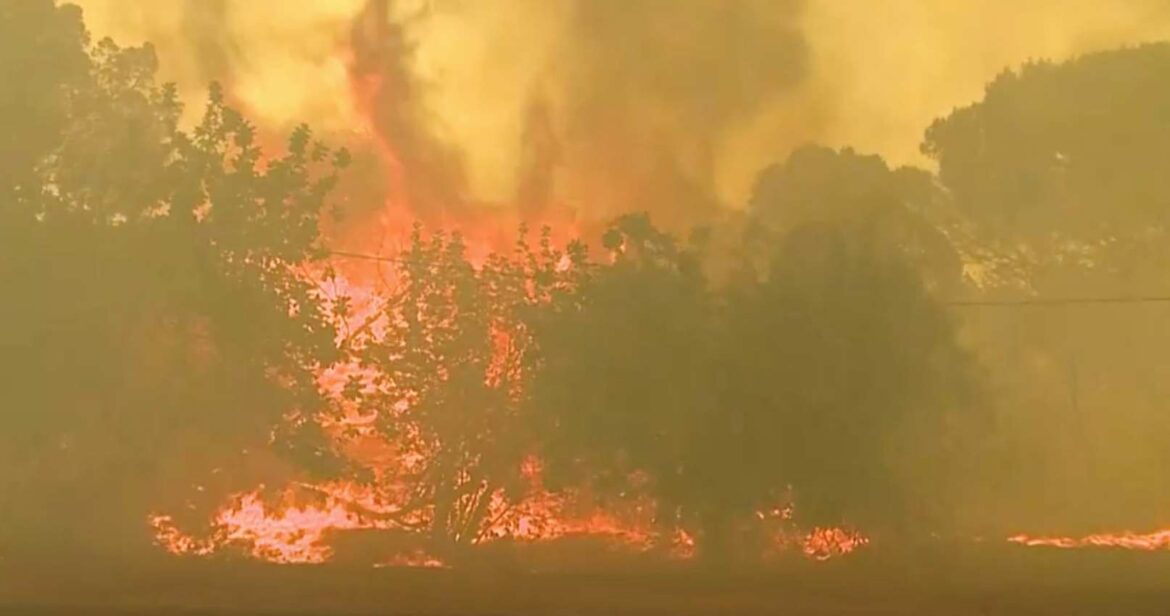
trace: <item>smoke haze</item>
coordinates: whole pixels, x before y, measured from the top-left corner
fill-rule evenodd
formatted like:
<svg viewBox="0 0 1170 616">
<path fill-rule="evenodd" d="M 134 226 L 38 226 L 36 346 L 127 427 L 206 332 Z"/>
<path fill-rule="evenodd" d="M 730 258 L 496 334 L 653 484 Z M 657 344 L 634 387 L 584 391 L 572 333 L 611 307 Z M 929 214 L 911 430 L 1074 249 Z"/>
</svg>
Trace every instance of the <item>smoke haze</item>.
<svg viewBox="0 0 1170 616">
<path fill-rule="evenodd" d="M 902 0 L 872 4 L 831 0 L 640 2 L 567 0 L 496 3 L 477 0 L 284 2 L 81 0 L 95 35 L 158 43 L 163 75 L 187 86 L 187 99 L 198 102 L 202 84 L 214 79 L 226 82 L 238 103 L 274 130 L 301 119 L 332 135 L 380 133 L 394 150 L 408 186 L 395 189 L 410 195 L 419 210 L 499 206 L 541 209 L 554 202 L 592 218 L 634 208 L 670 212 L 673 218 L 694 220 L 718 205 L 742 205 L 757 171 L 809 140 L 881 154 L 894 164 L 923 163 L 918 151 L 922 128 L 932 119 L 979 98 L 984 84 L 1002 69 L 1032 58 L 1063 59 L 1082 52 L 1153 39 L 1170 32 L 1170 16 L 1164 1 L 1132 0 L 1105 3 L 1081 0 L 919 2 Z M 399 83 L 381 83 L 366 119 L 350 85 L 356 54 L 359 71 L 393 74 Z M 394 31 L 400 49 L 374 54 L 361 40 L 373 24 L 384 33 Z"/>
<path fill-rule="evenodd" d="M 493 504 L 485 481 L 466 520 L 438 511 L 465 479 L 450 451 L 495 474 L 491 485 L 578 486 L 615 472 L 652 489 L 668 523 L 703 529 L 689 545 L 719 544 L 735 515 L 772 524 L 823 522 L 888 537 L 1000 541 L 1024 535 L 1063 538 L 1170 527 L 1170 327 L 1170 186 L 1163 173 L 1170 147 L 1170 0 L 80 0 L 94 37 L 155 46 L 161 81 L 175 81 L 185 110 L 147 84 L 156 57 L 138 48 L 93 47 L 87 63 L 76 9 L 59 0 L 0 2 L 0 16 L 13 15 L 0 48 L 13 88 L 0 102 L 17 132 L 0 147 L 0 222 L 1 275 L 26 297 L 6 320 L 17 392 L 8 435 L 40 445 L 9 454 L 0 482 L 31 493 L 0 545 L 26 524 L 48 542 L 87 502 L 102 504 L 70 532 L 114 545 L 139 530 L 148 506 L 178 511 L 168 551 L 197 554 L 202 544 L 177 531 L 239 488 L 342 477 L 351 488 L 381 482 L 398 499 L 400 459 L 433 463 L 431 530 L 464 540 Z M 238 283 L 232 265 L 272 262 L 285 278 Z M 344 515 L 314 529 L 388 530 Z M 298 376 L 295 393 L 259 357 Z M 432 420 L 436 437 L 413 443 L 410 431 Z M 519 220 L 550 228 L 517 241 Z M 209 277 L 203 259 L 222 259 L 223 282 Z M 55 519 L 37 504 L 64 494 Z M 342 153 L 317 148 L 300 123 Z M 41 435 L 23 438 L 25 420 Z"/>
</svg>

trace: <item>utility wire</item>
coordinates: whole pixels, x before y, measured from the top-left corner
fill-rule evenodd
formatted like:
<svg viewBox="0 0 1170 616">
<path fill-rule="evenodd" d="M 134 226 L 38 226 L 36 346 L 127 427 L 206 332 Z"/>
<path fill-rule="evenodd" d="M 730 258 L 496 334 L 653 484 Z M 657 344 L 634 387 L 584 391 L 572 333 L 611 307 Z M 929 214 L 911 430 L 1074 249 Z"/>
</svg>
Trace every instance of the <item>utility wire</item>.
<svg viewBox="0 0 1170 616">
<path fill-rule="evenodd" d="M 1170 296 L 1116 296 L 1114 297 L 1083 297 L 1061 298 L 1033 298 L 998 300 L 944 300 L 943 303 L 949 306 L 960 307 L 1006 307 L 1029 306 L 1056 306 L 1079 305 L 1157 304 L 1165 303 L 1170 304 Z"/>
<path fill-rule="evenodd" d="M 1052 307 L 1084 305 L 1170 304 L 1170 295 L 1143 295 L 1141 296 L 1117 296 L 1050 298 L 1038 298 L 970 300 L 941 300 L 942 304 L 957 308 L 1030 307 Z M 343 251 L 328 251 L 329 256 L 353 259 L 392 263 L 398 260 L 389 256 Z"/>
<path fill-rule="evenodd" d="M 329 251 L 327 254 L 331 256 L 339 256 L 344 259 L 361 259 L 367 261 L 379 261 L 387 263 L 392 263 L 398 260 L 392 257 L 379 254 L 372 254 L 354 253 L 342 251 Z"/>
</svg>

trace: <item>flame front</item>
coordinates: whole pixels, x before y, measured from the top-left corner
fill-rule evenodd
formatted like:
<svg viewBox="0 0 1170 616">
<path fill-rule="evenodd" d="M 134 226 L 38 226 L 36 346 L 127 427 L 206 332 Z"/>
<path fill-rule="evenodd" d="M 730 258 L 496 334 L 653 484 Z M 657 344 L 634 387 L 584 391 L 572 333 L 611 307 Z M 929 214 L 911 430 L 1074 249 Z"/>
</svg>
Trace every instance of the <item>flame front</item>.
<svg viewBox="0 0 1170 616">
<path fill-rule="evenodd" d="M 201 537 L 182 532 L 170 516 L 156 514 L 149 518 L 157 543 L 171 554 L 207 557 L 230 549 L 271 563 L 323 563 L 333 558 L 332 538 L 341 532 L 367 530 L 403 532 L 422 541 L 437 515 L 433 507 L 414 503 L 412 485 L 433 449 L 406 425 L 389 443 L 374 428 L 381 412 L 389 416 L 401 409 L 364 410 L 345 396 L 348 387 L 368 394 L 377 388 L 377 373 L 353 359 L 318 369 L 318 386 L 341 413 L 316 418 L 347 458 L 374 472 L 376 488 L 352 482 L 289 485 L 279 496 L 266 498 L 263 488 L 233 495 L 214 515 L 208 532 Z M 401 26 L 389 17 L 390 2 L 370 0 L 352 21 L 348 47 L 338 52 L 337 62 L 348 68 L 348 103 L 359 122 L 354 135 L 378 156 L 381 207 L 375 225 L 368 220 L 339 234 L 345 245 L 373 246 L 364 236 L 374 227 L 378 254 L 397 253 L 406 246 L 413 222 L 460 229 L 468 261 L 478 269 L 491 254 L 509 246 L 507 235 L 519 223 L 517 208 L 484 208 L 468 196 L 465 179 L 441 142 L 419 126 L 414 77 L 405 65 L 410 51 Z M 520 498 L 486 486 L 474 498 L 487 500 L 483 523 L 468 543 L 473 546 L 509 541 L 528 545 L 580 536 L 597 538 L 617 548 L 638 553 L 661 547 L 668 558 L 688 559 L 696 554 L 696 536 L 686 529 L 655 523 L 656 502 L 646 496 L 632 496 L 622 503 L 600 507 L 578 490 L 548 491 L 540 481 L 539 460 L 526 459 L 528 485 Z M 359 344 L 363 337 L 381 338 L 391 327 L 383 313 L 396 284 L 377 265 L 346 262 L 341 254 L 324 270 L 306 267 L 303 275 L 321 282 L 322 300 L 335 317 L 338 345 Z M 800 531 L 788 525 L 772 535 L 776 549 L 793 549 L 817 560 L 851 552 L 866 542 L 858 533 L 836 528 Z M 498 323 L 490 331 L 494 355 L 483 376 L 488 387 L 516 388 L 523 377 L 515 360 L 514 333 Z M 524 203 L 527 218 L 555 224 L 554 244 L 580 230 L 572 213 L 549 205 L 546 194 L 535 203 Z M 416 546 L 385 555 L 374 566 L 442 566 L 444 561 Z M 572 267 L 567 254 L 556 263 L 558 273 Z M 376 280 L 391 288 L 378 289 L 358 281 Z"/>
<path fill-rule="evenodd" d="M 1100 533 L 1077 537 L 1036 536 L 1020 534 L 1008 538 L 1008 542 L 1029 547 L 1044 547 L 1064 549 L 1089 548 L 1111 548 L 1138 551 L 1157 551 L 1170 550 L 1170 530 L 1160 530 L 1148 533 L 1136 533 L 1127 531 L 1116 533 Z"/>
<path fill-rule="evenodd" d="M 279 564 L 319 564 L 329 562 L 334 554 L 328 539 L 340 530 L 404 530 L 402 523 L 356 513 L 351 500 L 330 496 L 319 505 L 296 505 L 292 490 L 286 491 L 279 505 L 268 507 L 258 491 L 236 496 L 216 514 L 209 536 L 200 538 L 180 531 L 169 516 L 155 515 L 149 519 L 158 545 L 173 555 L 207 557 L 234 547 L 254 559 Z M 571 494 L 556 494 L 544 491 L 510 505 L 501 493 L 493 495 L 492 512 L 496 514 L 474 543 L 483 546 L 497 541 L 514 541 L 524 544 L 548 543 L 572 537 L 598 538 L 616 550 L 638 553 L 661 547 L 668 559 L 687 560 L 696 556 L 696 538 L 683 528 L 661 529 L 653 525 L 653 503 L 643 499 L 620 511 L 594 507 L 581 511 Z M 837 527 L 817 528 L 805 534 L 795 529 L 774 535 L 772 548 L 776 551 L 795 549 L 812 560 L 823 561 L 852 553 L 870 542 L 867 537 L 856 531 Z M 446 567 L 442 560 L 417 548 L 386 556 L 372 566 Z M 391 509 L 367 496 L 362 509 Z M 355 484 L 334 485 L 335 492 L 361 492 Z"/>
</svg>

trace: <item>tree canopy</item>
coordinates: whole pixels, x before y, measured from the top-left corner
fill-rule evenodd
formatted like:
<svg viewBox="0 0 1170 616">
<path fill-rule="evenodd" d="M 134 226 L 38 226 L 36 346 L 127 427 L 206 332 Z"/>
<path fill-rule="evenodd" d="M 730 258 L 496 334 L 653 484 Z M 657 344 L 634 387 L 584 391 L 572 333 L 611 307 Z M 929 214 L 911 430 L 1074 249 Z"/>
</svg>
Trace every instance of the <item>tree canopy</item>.
<svg viewBox="0 0 1170 616">
<path fill-rule="evenodd" d="M 984 271 L 1002 266 L 1008 275 L 983 289 L 984 297 L 1029 295 L 1051 300 L 1158 297 L 1170 290 L 1167 217 L 1170 198 L 1163 168 L 1170 154 L 1170 120 L 1165 112 L 1170 101 L 1170 44 L 1159 43 L 1086 54 L 1064 62 L 1039 61 L 1006 71 L 989 84 L 980 100 L 935 121 L 926 132 L 922 150 L 938 162 L 940 182 L 972 228 L 972 240 L 987 251 L 971 265 Z M 1165 305 L 1137 301 L 1094 306 L 1058 303 L 1045 310 L 973 311 L 965 318 L 969 337 L 995 369 L 989 371 L 997 397 L 1001 454 L 983 466 L 1003 491 L 985 498 L 983 505 L 1010 511 L 983 516 L 1035 520 L 1085 533 L 1109 525 L 1131 525 L 1136 517 L 1157 525 L 1164 516 L 1170 476 L 1164 472 L 1170 452 L 1158 436 L 1166 427 L 1164 377 L 1168 344 Z"/>
<path fill-rule="evenodd" d="M 289 412 L 310 412 L 318 402 L 311 368 L 334 357 L 333 331 L 313 287 L 296 268 L 320 254 L 317 226 L 330 187 L 346 156 L 315 143 L 305 127 L 294 132 L 282 154 L 262 152 L 252 125 L 226 105 L 214 86 L 202 121 L 190 131 L 179 127 L 180 106 L 172 86 L 154 83 L 155 57 L 152 47 L 122 48 L 107 40 L 91 43 L 75 7 L 45 0 L 7 3 L 0 9 L 0 71 L 6 82 L 0 105 L 8 129 L 0 145 L 0 284 L 8 291 L 0 315 L 6 407 L 0 417 L 3 541 L 24 541 L 42 550 L 59 542 L 126 550 L 143 538 L 142 517 L 159 499 L 255 443 L 263 443 L 274 422 Z"/>
<path fill-rule="evenodd" d="M 895 531 L 915 517 L 908 509 L 928 510 L 927 493 L 902 464 L 942 464 L 960 445 L 948 428 L 963 424 L 963 414 L 974 406 L 975 388 L 969 357 L 956 345 L 953 324 L 904 260 L 872 251 L 865 242 L 848 243 L 839 228 L 809 225 L 777 237 L 765 271 L 720 288 L 707 283 L 699 266 L 702 246 L 682 245 L 638 217 L 626 217 L 609 234 L 614 263 L 596 268 L 573 305 L 550 315 L 538 328 L 542 363 L 533 380 L 533 394 L 549 436 L 545 451 L 551 461 L 576 478 L 629 491 L 631 477 L 643 476 L 663 509 L 664 521 L 698 527 L 710 550 L 730 549 L 737 528 L 758 511 L 794 503 L 800 520 L 811 525 L 859 524 L 874 532 Z M 927 445 L 918 440 L 928 432 L 939 442 Z"/>
<path fill-rule="evenodd" d="M 1170 66 L 1170 44 L 1161 43 L 1089 54 L 1064 63 L 1036 62 L 1005 72 L 988 85 L 983 99 L 934 122 L 927 131 L 921 150 L 939 162 L 939 176 L 959 204 L 975 221 L 994 227 L 997 234 L 1012 236 L 1060 232 L 1080 238 L 1093 238 L 1166 224 L 1170 199 L 1163 177 L 1163 164 L 1170 152 L 1170 122 L 1164 112 L 1170 102 L 1170 90 L 1164 77 Z"/>
</svg>

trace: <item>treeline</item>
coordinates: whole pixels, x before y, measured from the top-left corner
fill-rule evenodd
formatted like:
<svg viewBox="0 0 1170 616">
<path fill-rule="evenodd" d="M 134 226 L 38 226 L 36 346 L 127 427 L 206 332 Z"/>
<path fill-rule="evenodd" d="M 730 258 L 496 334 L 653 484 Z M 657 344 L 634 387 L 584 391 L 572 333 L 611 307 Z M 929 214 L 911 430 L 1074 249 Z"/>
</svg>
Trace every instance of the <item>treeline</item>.
<svg viewBox="0 0 1170 616">
<path fill-rule="evenodd" d="M 1092 55 L 1060 65 L 1032 64 L 990 83 L 984 100 L 941 119 L 927 130 L 923 151 L 938 161 L 939 172 L 889 168 L 879 157 L 809 146 L 761 172 L 747 207 L 684 235 L 671 234 L 639 214 L 617 219 L 599 243 L 561 245 L 519 229 L 516 248 L 473 267 L 460 236 L 416 230 L 376 311 L 355 322 L 350 301 L 323 292 L 305 272 L 326 263 L 319 226 L 349 155 L 323 147 L 302 127 L 277 154 L 260 150 L 255 129 L 213 89 L 202 122 L 183 130 L 174 88 L 154 83 L 154 51 L 89 41 L 77 8 L 32 0 L 0 4 L 0 116 L 0 284 L 7 292 L 0 315 L 0 553 L 133 552 L 149 542 L 143 516 L 156 507 L 188 508 L 191 482 L 216 468 L 241 487 L 268 466 L 369 483 L 394 480 L 344 453 L 345 434 L 323 434 L 318 418 L 354 410 L 377 419 L 361 428 L 411 454 L 408 508 L 423 511 L 436 552 L 451 553 L 475 541 L 495 494 L 523 495 L 525 459 L 540 457 L 549 486 L 576 486 L 617 499 L 636 491 L 655 498 L 660 523 L 693 530 L 703 552 L 719 556 L 750 552 L 749 529 L 757 511 L 792 504 L 800 524 L 854 526 L 887 545 L 944 534 L 997 533 L 1009 523 L 1104 524 L 1166 503 L 1170 449 L 1151 436 L 1167 417 L 1158 373 L 1167 366 L 1165 312 L 958 315 L 946 301 L 971 298 L 1098 296 L 1167 288 L 1164 233 L 1170 201 L 1161 168 L 1170 157 L 1164 106 L 1170 96 L 1170 47 L 1157 45 Z M 1076 332 L 1080 361 L 1092 361 L 1090 388 L 1069 390 L 1069 332 Z M 340 364 L 353 366 L 351 382 L 335 397 L 319 390 L 318 372 Z"/>
<path fill-rule="evenodd" d="M 361 416 L 377 415 L 376 433 L 422 461 L 412 470 L 418 508 L 427 510 L 432 536 L 442 554 L 474 542 L 489 520 L 490 497 L 498 491 L 523 497 L 525 459 L 539 456 L 549 485 L 587 488 L 592 495 L 617 499 L 635 493 L 653 496 L 663 528 L 686 528 L 699 535 L 704 550 L 722 553 L 744 544 L 758 513 L 796 504 L 797 517 L 806 526 L 848 525 L 905 539 L 941 523 L 947 489 L 911 481 L 907 469 L 924 465 L 940 471 L 969 445 L 960 428 L 976 429 L 977 385 L 970 356 L 956 345 L 954 323 L 903 260 L 872 246 L 873 238 L 816 227 L 765 241 L 755 229 L 756 246 L 719 282 L 703 270 L 711 251 L 702 235 L 682 244 L 637 214 L 616 220 L 592 259 L 581 243 L 559 251 L 544 237 L 533 247 L 523 235 L 512 255 L 491 257 L 480 269 L 470 265 L 459 235 L 424 237 L 419 229 L 395 269 L 395 292 L 348 337 L 344 346 L 365 370 L 354 370 L 344 395 Z"/>
</svg>

